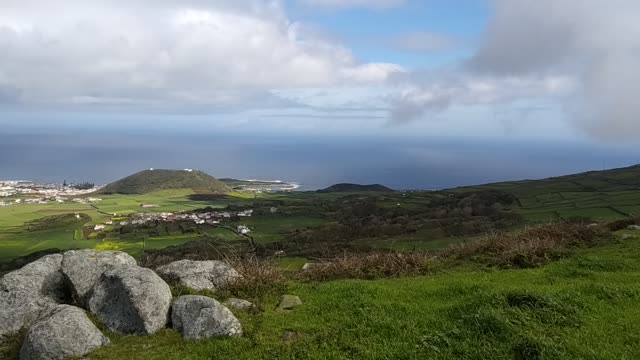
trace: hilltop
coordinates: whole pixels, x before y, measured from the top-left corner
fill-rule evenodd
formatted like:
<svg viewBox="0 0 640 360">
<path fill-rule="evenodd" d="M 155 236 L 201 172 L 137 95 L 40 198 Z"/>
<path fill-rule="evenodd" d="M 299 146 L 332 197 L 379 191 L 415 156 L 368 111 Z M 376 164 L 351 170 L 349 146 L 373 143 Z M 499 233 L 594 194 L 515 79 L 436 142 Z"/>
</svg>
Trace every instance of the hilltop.
<svg viewBox="0 0 640 360">
<path fill-rule="evenodd" d="M 498 189 L 516 194 L 524 192 L 529 193 L 533 192 L 538 193 L 569 192 L 610 192 L 640 190 L 640 164 L 627 167 L 598 171 L 591 171 L 537 180 L 533 180 L 529 179 L 525 180 L 502 182 L 457 188 L 456 190 L 466 191 L 472 189 Z"/>
<path fill-rule="evenodd" d="M 145 194 L 163 190 L 178 189 L 190 189 L 195 192 L 202 193 L 225 194 L 231 192 L 230 188 L 222 182 L 215 178 L 201 171 L 193 170 L 170 170 L 157 169 L 153 170 L 145 170 L 129 176 L 107 185 L 98 192 L 104 194 Z"/>
<path fill-rule="evenodd" d="M 317 191 L 319 193 L 344 192 L 393 192 L 393 190 L 385 186 L 378 184 L 365 185 L 346 183 L 339 183 L 331 186 Z"/>
<path fill-rule="evenodd" d="M 496 190 L 512 194 L 518 198 L 519 212 L 529 220 L 543 222 L 560 220 L 578 217 L 588 218 L 598 221 L 608 221 L 621 218 L 640 216 L 640 164 L 628 167 L 599 171 L 592 171 L 537 180 L 525 180 L 495 183 L 451 189 L 445 192 L 463 193 L 471 191 L 477 191 Z"/>
</svg>

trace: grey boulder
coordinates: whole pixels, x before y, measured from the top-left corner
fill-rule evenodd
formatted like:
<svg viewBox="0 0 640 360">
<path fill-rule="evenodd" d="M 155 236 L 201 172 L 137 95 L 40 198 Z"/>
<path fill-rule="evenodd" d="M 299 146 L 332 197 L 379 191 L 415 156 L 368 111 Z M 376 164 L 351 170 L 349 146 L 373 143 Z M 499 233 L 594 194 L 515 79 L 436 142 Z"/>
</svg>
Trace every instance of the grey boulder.
<svg viewBox="0 0 640 360">
<path fill-rule="evenodd" d="M 48 298 L 36 296 L 29 292 L 6 292 L 0 291 L 0 344 L 5 337 L 17 334 L 22 330 L 28 327 L 41 317 L 42 314 L 57 306 L 57 303 Z"/>
<path fill-rule="evenodd" d="M 35 297 L 44 297 L 52 300 L 56 302 L 61 302 L 65 300 L 65 293 L 64 278 L 61 272 L 61 266 L 63 255 L 59 254 L 51 254 L 43 257 L 3 276 L 0 280 L 0 291 L 15 293 L 19 292 L 23 293 L 27 293 Z"/>
<path fill-rule="evenodd" d="M 231 311 L 217 301 L 208 297 L 202 296 L 182 296 L 177 299 L 173 305 L 171 318 L 174 328 L 181 333 L 184 338 L 190 340 L 198 340 L 216 337 L 237 337 L 242 336 L 242 328 L 239 320 L 235 317 Z"/>
<path fill-rule="evenodd" d="M 59 254 L 53 254 L 41 258 L 24 266 L 20 269 L 4 275 L 0 280 L 0 344 L 4 337 L 16 334 L 31 325 L 45 312 L 49 310 L 65 299 L 64 280 L 60 271 L 60 266 L 63 256 Z"/>
<path fill-rule="evenodd" d="M 62 271 L 71 289 L 72 295 L 77 303 L 82 306 L 86 305 L 89 295 L 94 286 L 105 271 L 121 266 L 137 266 L 136 259 L 123 252 L 115 251 L 76 250 L 78 251 L 69 251 L 64 254 L 61 266 Z"/>
<path fill-rule="evenodd" d="M 67 305 L 58 305 L 39 321 L 30 328 L 20 350 L 20 360 L 61 360 L 85 356 L 100 347 L 111 343 L 89 319 L 82 309 Z"/>
<path fill-rule="evenodd" d="M 168 281 L 177 283 L 183 286 L 196 290 L 213 290 L 226 285 L 242 277 L 238 272 L 226 263 L 221 261 L 203 261 L 181 260 L 165 265 L 157 269 L 158 274 Z"/>
<path fill-rule="evenodd" d="M 169 286 L 156 274 L 152 270 L 135 266 L 137 267 L 117 267 L 103 273 L 94 288 L 88 303 L 89 310 L 112 331 L 119 333 L 149 335 L 154 333 L 163 328 L 167 324 L 172 296 Z"/>
</svg>

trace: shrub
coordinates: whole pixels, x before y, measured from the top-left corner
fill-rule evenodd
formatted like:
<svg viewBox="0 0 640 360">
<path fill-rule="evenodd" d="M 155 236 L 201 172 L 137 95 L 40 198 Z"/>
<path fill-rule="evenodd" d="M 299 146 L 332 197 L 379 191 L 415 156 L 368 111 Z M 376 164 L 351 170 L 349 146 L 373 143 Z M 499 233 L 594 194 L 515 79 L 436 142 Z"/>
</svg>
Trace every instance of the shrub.
<svg viewBox="0 0 640 360">
<path fill-rule="evenodd" d="M 475 241 L 451 246 L 442 252 L 442 257 L 460 260 L 474 260 L 505 268 L 521 268 L 536 267 L 565 256 L 570 253 L 572 248 L 580 246 L 592 246 L 602 242 L 610 237 L 610 234 L 604 227 L 567 223 L 562 223 L 531 228 L 509 234 L 494 233 L 486 236 L 482 239 Z"/>
<path fill-rule="evenodd" d="M 431 274 L 439 269 L 446 267 L 448 260 L 459 261 L 471 261 L 502 268 L 527 268 L 540 266 L 568 255 L 575 247 L 596 245 L 610 238 L 610 234 L 605 227 L 566 223 L 534 227 L 513 233 L 493 233 L 475 241 L 451 246 L 439 253 L 427 252 L 401 253 L 380 253 L 350 254 L 328 260 L 303 272 L 300 276 L 308 280 L 326 280 L 348 278 L 369 279 L 424 275 Z"/>
<path fill-rule="evenodd" d="M 221 291 L 237 297 L 257 300 L 268 294 L 277 293 L 283 293 L 286 287 L 287 280 L 280 269 L 271 261 L 258 259 L 256 256 L 244 257 L 227 258 L 226 261 L 240 273 L 243 277 L 224 287 Z"/>
<path fill-rule="evenodd" d="M 617 231 L 626 229 L 628 226 L 632 225 L 636 225 L 640 222 L 640 218 L 631 218 L 627 219 L 624 219 L 611 222 L 605 225 L 611 231 Z"/>
<path fill-rule="evenodd" d="M 430 274 L 434 272 L 438 265 L 438 260 L 433 254 L 424 252 L 406 253 L 394 253 L 348 254 L 335 258 L 330 261 L 312 267 L 301 273 L 301 278 L 309 280 L 327 280 L 349 278 L 367 279 L 386 278 L 392 278 L 404 276 L 413 276 Z"/>
</svg>

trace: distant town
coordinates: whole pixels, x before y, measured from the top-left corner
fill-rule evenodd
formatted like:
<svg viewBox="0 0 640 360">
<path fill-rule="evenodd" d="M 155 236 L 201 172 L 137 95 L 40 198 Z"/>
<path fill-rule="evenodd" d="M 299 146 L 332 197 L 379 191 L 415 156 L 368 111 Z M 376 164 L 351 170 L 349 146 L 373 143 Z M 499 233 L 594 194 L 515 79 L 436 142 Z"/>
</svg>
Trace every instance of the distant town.
<svg viewBox="0 0 640 360">
<path fill-rule="evenodd" d="M 84 204 L 91 204 L 102 200 L 101 198 L 86 196 L 100 190 L 103 186 L 94 185 L 93 183 L 83 183 L 77 184 L 64 182 L 62 183 L 43 183 L 27 180 L 0 180 L 0 207 L 10 206 L 17 204 L 37 204 L 41 205 L 46 204 L 56 203 L 60 204 L 70 202 Z M 234 190 L 260 193 L 263 192 L 288 192 L 297 190 L 301 186 L 293 182 L 257 180 L 243 180 L 227 179 L 229 184 Z M 141 206 L 147 208 L 156 207 L 152 204 L 145 204 Z M 193 171 L 190 169 L 185 169 L 185 171 Z"/>
<path fill-rule="evenodd" d="M 81 197 L 95 192 L 101 188 L 92 184 L 88 187 L 86 182 L 82 186 L 74 184 L 41 183 L 25 180 L 0 180 L 0 206 L 9 206 L 15 204 L 37 204 L 60 203 L 70 202 L 83 203 L 92 203 L 102 200 L 94 197 Z"/>
</svg>

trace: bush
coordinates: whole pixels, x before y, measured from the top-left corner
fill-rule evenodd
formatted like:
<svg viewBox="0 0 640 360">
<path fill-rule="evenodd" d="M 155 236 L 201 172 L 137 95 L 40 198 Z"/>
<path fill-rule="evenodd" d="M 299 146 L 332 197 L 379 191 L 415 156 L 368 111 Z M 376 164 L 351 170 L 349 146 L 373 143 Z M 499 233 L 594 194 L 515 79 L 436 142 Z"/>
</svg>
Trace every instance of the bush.
<svg viewBox="0 0 640 360">
<path fill-rule="evenodd" d="M 491 266 L 503 268 L 528 268 L 540 266 L 568 255 L 575 247 L 596 245 L 610 239 L 610 234 L 606 228 L 598 226 L 586 226 L 579 224 L 562 223 L 537 227 L 513 233 L 495 233 L 486 236 L 482 239 L 462 244 L 453 245 L 438 253 L 431 252 L 350 254 L 328 260 L 301 273 L 301 278 L 309 280 L 327 280 L 349 278 L 366 279 L 389 278 L 407 276 L 428 275 L 446 267 L 448 261 L 472 261 Z"/>
<path fill-rule="evenodd" d="M 628 226 L 632 225 L 636 225 L 640 222 L 640 218 L 632 218 L 628 219 L 624 219 L 611 222 L 605 225 L 611 231 L 617 231 L 626 229 Z"/>
<path fill-rule="evenodd" d="M 474 260 L 483 262 L 503 268 L 526 268 L 539 266 L 567 255 L 573 247 L 586 246 L 593 246 L 610 238 L 610 234 L 605 228 L 598 226 L 586 226 L 579 224 L 561 223 L 531 228 L 519 232 L 508 234 L 501 234 L 497 233 L 488 235 L 483 239 L 467 243 L 451 246 L 442 252 L 442 257 L 463 260 Z"/>
<path fill-rule="evenodd" d="M 265 260 L 261 260 L 254 256 L 247 258 L 227 258 L 226 261 L 242 275 L 242 278 L 224 287 L 221 291 L 228 294 L 228 295 L 256 301 L 269 294 L 280 293 L 284 293 L 286 287 L 287 281 L 281 270 L 277 268 L 273 262 Z"/>
<path fill-rule="evenodd" d="M 351 254 L 335 258 L 330 261 L 312 267 L 300 274 L 302 278 L 308 280 L 328 280 L 348 278 L 366 279 L 387 278 L 392 278 L 404 276 L 412 276 L 432 274 L 437 267 L 438 262 L 436 257 L 433 254 L 424 252 L 406 253 L 395 253 L 388 253 Z"/>
</svg>

